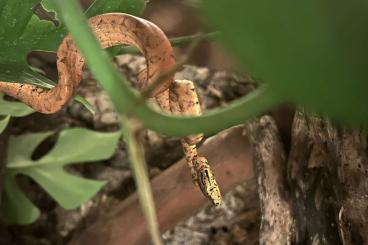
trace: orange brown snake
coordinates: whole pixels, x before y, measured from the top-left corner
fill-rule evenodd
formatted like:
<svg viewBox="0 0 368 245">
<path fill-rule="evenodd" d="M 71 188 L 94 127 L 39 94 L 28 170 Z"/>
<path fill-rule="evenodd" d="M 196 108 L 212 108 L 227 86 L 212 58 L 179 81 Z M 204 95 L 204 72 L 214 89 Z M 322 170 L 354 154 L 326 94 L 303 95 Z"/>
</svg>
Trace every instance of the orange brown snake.
<svg viewBox="0 0 368 245">
<path fill-rule="evenodd" d="M 101 15 L 90 18 L 88 22 L 100 44 L 104 48 L 125 44 L 137 47 L 145 57 L 147 68 L 139 73 L 138 86 L 141 90 L 147 89 L 159 75 L 173 67 L 175 63 L 174 53 L 170 43 L 165 34 L 154 24 L 146 20 L 131 15 L 119 13 Z M 0 81 L 0 91 L 23 102 L 39 112 L 47 114 L 55 113 L 62 109 L 75 93 L 80 82 L 84 64 L 84 60 L 69 34 L 63 40 L 57 51 L 57 65 L 59 80 L 56 86 L 51 89 L 42 88 L 29 84 L 12 83 Z M 185 80 L 174 80 L 173 74 L 156 86 L 150 95 L 155 98 L 162 110 L 178 115 L 200 115 L 201 110 L 193 82 Z M 181 141 L 185 155 L 194 183 L 199 186 L 203 194 L 211 200 L 213 204 L 217 205 L 221 204 L 221 194 L 217 183 L 206 158 L 197 155 L 196 144 L 202 140 L 202 135 L 184 137 Z"/>
</svg>

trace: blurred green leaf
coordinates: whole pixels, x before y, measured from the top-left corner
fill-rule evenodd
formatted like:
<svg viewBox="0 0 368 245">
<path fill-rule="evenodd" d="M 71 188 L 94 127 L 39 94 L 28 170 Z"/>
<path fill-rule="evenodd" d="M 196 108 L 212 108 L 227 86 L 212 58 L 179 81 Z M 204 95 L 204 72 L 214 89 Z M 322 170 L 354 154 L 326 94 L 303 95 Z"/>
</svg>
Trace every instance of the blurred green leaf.
<svg viewBox="0 0 368 245">
<path fill-rule="evenodd" d="M 80 128 L 65 129 L 60 133 L 57 141 L 54 147 L 44 156 L 36 160 L 32 160 L 31 157 L 37 146 L 54 132 L 35 133 L 22 135 L 10 138 L 9 142 L 5 183 L 4 199 L 1 207 L 2 213 L 6 220 L 13 223 L 28 224 L 32 222 L 38 217 L 39 213 L 38 208 L 34 206 L 16 184 L 15 179 L 16 175 L 20 174 L 29 176 L 51 195 L 64 209 L 71 209 L 77 207 L 92 197 L 103 186 L 104 182 L 100 181 L 89 180 L 72 175 L 65 171 L 63 167 L 70 164 L 103 160 L 108 158 L 112 155 L 116 148 L 117 143 L 120 136 L 120 132 L 108 133 L 102 133 Z"/>
<path fill-rule="evenodd" d="M 368 109 L 367 105 L 368 77 L 367 61 L 368 53 L 368 29 L 365 25 L 368 21 L 368 2 L 360 0 L 349 1 L 315 0 L 301 2 L 289 0 L 274 1 L 266 0 L 259 0 L 255 1 L 245 0 L 226 1 L 222 0 L 204 0 L 202 8 L 212 26 L 222 32 L 221 40 L 240 62 L 245 70 L 267 83 L 286 100 L 305 106 L 309 109 L 348 122 L 368 124 Z"/>
<path fill-rule="evenodd" d="M 0 120 L 0 134 L 2 133 L 7 126 L 9 122 L 10 117 L 9 115 L 4 118 Z"/>
</svg>

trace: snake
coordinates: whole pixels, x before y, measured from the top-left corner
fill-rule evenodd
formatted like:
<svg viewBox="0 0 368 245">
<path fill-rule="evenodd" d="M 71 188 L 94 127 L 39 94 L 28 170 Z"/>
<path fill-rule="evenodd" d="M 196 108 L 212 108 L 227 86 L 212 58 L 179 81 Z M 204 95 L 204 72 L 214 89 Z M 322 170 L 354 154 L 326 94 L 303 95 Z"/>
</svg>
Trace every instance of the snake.
<svg viewBox="0 0 368 245">
<path fill-rule="evenodd" d="M 149 88 L 160 76 L 174 67 L 176 63 L 172 46 L 169 40 L 161 29 L 148 20 L 124 13 L 109 13 L 95 16 L 89 19 L 88 23 L 103 49 L 119 45 L 128 45 L 136 47 L 144 55 L 146 62 L 146 68 L 139 72 L 137 80 L 138 90 L 143 91 Z M 49 89 L 26 83 L 0 81 L 0 91 L 23 102 L 39 113 L 50 114 L 60 111 L 72 98 L 76 94 L 81 78 L 85 61 L 69 33 L 65 36 L 58 48 L 56 62 L 58 73 L 58 82 L 53 88 Z M 186 80 L 174 80 L 174 73 L 164 78 L 148 95 L 155 100 L 162 111 L 176 115 L 196 116 L 201 114 L 201 108 L 196 90 L 192 81 Z M 202 133 L 181 138 L 181 143 L 193 182 L 214 205 L 219 205 L 222 201 L 220 189 L 207 159 L 198 155 L 197 145 L 203 138 Z"/>
</svg>

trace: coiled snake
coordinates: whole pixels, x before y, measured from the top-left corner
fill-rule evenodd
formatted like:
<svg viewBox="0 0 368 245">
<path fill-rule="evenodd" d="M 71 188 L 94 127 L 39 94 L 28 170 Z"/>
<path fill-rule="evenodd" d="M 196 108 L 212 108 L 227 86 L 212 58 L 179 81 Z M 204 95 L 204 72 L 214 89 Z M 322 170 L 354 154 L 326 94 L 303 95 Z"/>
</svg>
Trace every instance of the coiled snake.
<svg viewBox="0 0 368 245">
<path fill-rule="evenodd" d="M 138 80 L 138 86 L 142 91 L 148 88 L 163 72 L 167 71 L 175 65 L 173 50 L 169 41 L 163 32 L 154 24 L 146 20 L 126 14 L 117 13 L 96 16 L 89 19 L 89 24 L 103 48 L 124 44 L 137 47 L 145 55 L 147 68 L 139 73 Z M 47 114 L 58 112 L 70 100 L 75 93 L 80 83 L 84 60 L 74 43 L 70 35 L 66 35 L 59 47 L 57 53 L 57 65 L 59 80 L 56 86 L 50 90 L 27 84 L 0 82 L 0 91 L 10 96 L 15 97 L 39 112 Z M 155 98 L 162 110 L 178 115 L 200 115 L 201 111 L 196 91 L 192 82 L 185 80 L 174 80 L 172 74 L 154 88 L 150 95 Z M 217 205 L 221 203 L 221 196 L 219 188 L 206 158 L 197 155 L 196 144 L 202 140 L 202 135 L 193 135 L 181 139 L 182 145 L 191 174 L 194 183 L 199 186 L 203 194 L 211 200 L 213 204 Z"/>
</svg>

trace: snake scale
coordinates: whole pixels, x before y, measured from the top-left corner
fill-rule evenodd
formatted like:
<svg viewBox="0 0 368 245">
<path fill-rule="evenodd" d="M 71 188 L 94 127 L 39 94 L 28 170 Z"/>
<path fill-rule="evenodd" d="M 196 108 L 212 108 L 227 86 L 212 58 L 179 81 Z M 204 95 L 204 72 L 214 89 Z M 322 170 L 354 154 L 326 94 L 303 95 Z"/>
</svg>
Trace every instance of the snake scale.
<svg viewBox="0 0 368 245">
<path fill-rule="evenodd" d="M 139 49 L 146 59 L 146 68 L 138 74 L 138 86 L 141 91 L 145 90 L 157 79 L 159 75 L 172 69 L 175 65 L 174 53 L 170 43 L 165 34 L 154 24 L 146 20 L 131 15 L 120 13 L 112 13 L 91 17 L 88 22 L 98 40 L 103 48 L 124 44 L 134 46 Z M 48 114 L 59 112 L 76 92 L 81 79 L 84 64 L 84 60 L 69 34 L 63 40 L 57 51 L 57 65 L 59 80 L 56 86 L 50 90 L 29 84 L 12 83 L 0 81 L 0 92 L 16 98 L 28 105 L 38 112 Z M 171 75 L 154 88 L 150 94 L 156 101 L 162 110 L 177 115 L 201 115 L 201 109 L 195 87 L 191 81 L 183 80 L 177 80 Z M 198 156 L 196 146 L 202 139 L 202 134 L 182 138 L 181 142 L 189 169 L 194 183 L 199 186 L 203 194 L 211 200 L 214 205 L 218 205 L 222 202 L 220 190 L 206 158 Z"/>
</svg>

